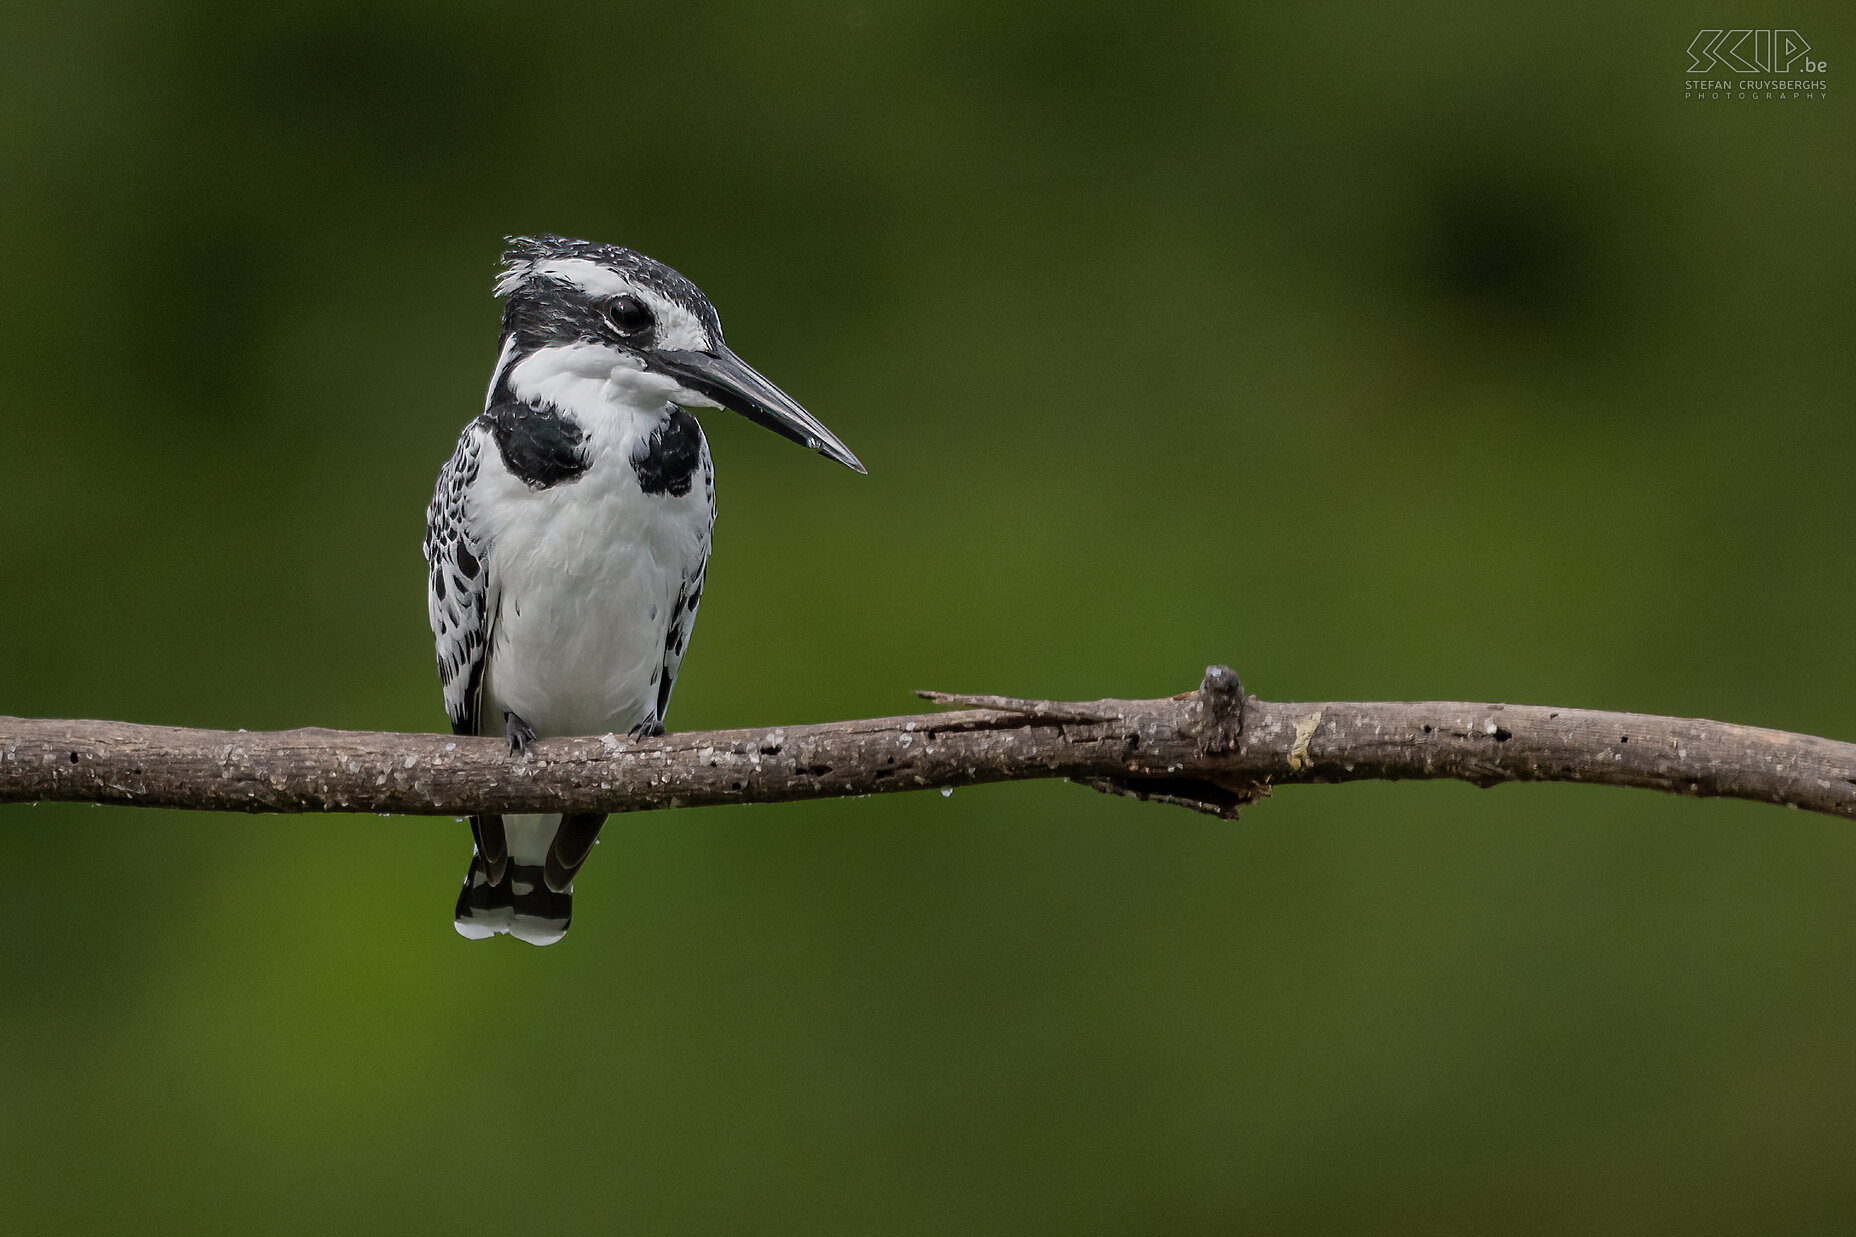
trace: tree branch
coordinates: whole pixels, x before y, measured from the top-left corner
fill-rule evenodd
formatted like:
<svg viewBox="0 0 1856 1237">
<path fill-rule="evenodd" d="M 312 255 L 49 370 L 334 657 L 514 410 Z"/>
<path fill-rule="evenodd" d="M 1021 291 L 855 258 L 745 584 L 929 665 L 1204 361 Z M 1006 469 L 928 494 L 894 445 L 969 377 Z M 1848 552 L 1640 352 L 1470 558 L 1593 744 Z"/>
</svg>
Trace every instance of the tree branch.
<svg viewBox="0 0 1856 1237">
<path fill-rule="evenodd" d="M 1565 781 L 1640 787 L 1680 794 L 1752 799 L 1856 819 L 1856 744 L 1712 721 L 1537 706 L 1436 702 L 1272 703 L 1245 696 L 1230 670 L 1213 666 L 1199 690 L 1166 699 L 1063 702 L 921 693 L 937 703 L 971 706 L 944 713 L 749 730 L 698 732 L 637 739 L 615 736 L 544 739 L 513 757 L 500 739 L 313 729 L 247 733 L 90 721 L 0 718 L 0 802 L 62 801 L 259 812 L 353 811 L 446 815 L 492 812 L 628 811 L 726 803 L 793 801 L 1042 778 L 1067 778 L 1108 793 L 1183 805 L 1229 818 L 1276 785 L 1378 779 L 1455 778 L 1486 787 L 1508 781 Z"/>
</svg>

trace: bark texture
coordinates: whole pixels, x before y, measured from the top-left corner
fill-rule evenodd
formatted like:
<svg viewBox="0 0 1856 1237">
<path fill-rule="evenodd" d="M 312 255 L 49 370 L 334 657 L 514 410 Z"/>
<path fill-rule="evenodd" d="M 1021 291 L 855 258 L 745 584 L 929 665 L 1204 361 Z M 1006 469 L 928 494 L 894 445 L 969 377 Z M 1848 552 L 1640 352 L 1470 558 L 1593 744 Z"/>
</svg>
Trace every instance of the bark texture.
<svg viewBox="0 0 1856 1237">
<path fill-rule="evenodd" d="M 1230 816 L 1277 785 L 1377 779 L 1454 778 L 1485 786 L 1511 781 L 1571 781 L 1762 801 L 1856 818 L 1856 744 L 1712 721 L 1539 706 L 1437 702 L 1274 703 L 1246 696 L 1228 668 L 1212 667 L 1198 690 L 1165 699 L 1063 702 L 921 693 L 955 711 L 756 730 L 697 732 L 636 739 L 612 735 L 541 740 L 516 757 L 498 739 L 317 729 L 246 733 L 96 721 L 0 718 L 0 802 L 60 801 L 257 812 L 378 812 L 438 815 L 496 812 L 629 811 L 726 803 L 781 802 L 1042 778 L 1067 778 L 1103 791 Z"/>
</svg>

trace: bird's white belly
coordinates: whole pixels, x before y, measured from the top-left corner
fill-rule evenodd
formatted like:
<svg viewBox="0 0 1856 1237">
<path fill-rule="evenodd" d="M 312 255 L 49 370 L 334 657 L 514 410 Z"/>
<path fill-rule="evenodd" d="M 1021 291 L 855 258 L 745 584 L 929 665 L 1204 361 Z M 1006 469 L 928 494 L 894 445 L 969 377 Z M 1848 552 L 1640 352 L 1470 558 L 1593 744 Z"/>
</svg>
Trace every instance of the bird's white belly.
<svg viewBox="0 0 1856 1237">
<path fill-rule="evenodd" d="M 488 543 L 490 639 L 485 666 L 480 730 L 502 735 L 505 709 L 519 715 L 540 737 L 629 731 L 655 713 L 669 624 L 682 587 L 704 558 L 709 521 L 708 499 L 700 483 L 685 497 L 643 494 L 622 451 L 596 453 L 592 467 L 577 480 L 536 491 L 509 475 L 493 451 L 484 464 L 486 509 L 497 513 Z"/>
</svg>

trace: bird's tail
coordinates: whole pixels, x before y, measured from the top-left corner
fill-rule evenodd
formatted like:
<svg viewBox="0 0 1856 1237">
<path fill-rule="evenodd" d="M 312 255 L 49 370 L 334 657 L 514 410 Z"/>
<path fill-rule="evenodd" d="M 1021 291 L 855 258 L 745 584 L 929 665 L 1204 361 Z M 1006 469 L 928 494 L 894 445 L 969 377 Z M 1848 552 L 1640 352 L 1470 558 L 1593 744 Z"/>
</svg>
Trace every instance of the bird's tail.
<svg viewBox="0 0 1856 1237">
<path fill-rule="evenodd" d="M 535 946 L 557 943 L 566 933 L 572 916 L 572 877 L 586 858 L 605 815 L 571 815 L 511 819 L 517 839 L 535 831 L 548 840 L 542 862 L 527 862 L 529 846 L 507 846 L 502 818 L 481 816 L 472 820 L 476 844 L 456 906 L 454 925 L 459 934 L 474 940 L 506 933 Z"/>
<path fill-rule="evenodd" d="M 501 882 L 491 882 L 489 868 L 478 855 L 474 855 L 456 906 L 454 925 L 459 934 L 470 939 L 482 939 L 498 934 L 508 934 L 533 945 L 549 945 L 561 940 L 571 922 L 572 890 L 556 891 L 547 888 L 539 866 L 508 864 Z"/>
</svg>

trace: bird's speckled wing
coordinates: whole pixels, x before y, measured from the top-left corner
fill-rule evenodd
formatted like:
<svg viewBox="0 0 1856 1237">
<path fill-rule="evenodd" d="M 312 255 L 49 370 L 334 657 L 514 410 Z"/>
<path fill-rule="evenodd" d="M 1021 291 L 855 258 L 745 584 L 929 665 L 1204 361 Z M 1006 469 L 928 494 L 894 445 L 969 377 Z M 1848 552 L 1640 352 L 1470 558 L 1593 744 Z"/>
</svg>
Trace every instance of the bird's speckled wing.
<svg viewBox="0 0 1856 1237">
<path fill-rule="evenodd" d="M 476 421 L 464 429 L 454 454 L 441 470 L 428 512 L 423 550 L 428 566 L 428 616 L 435 639 L 437 660 L 446 709 L 455 734 L 477 734 L 487 632 L 488 563 L 482 540 L 471 528 L 467 499 L 478 474 L 481 454 L 488 447 L 486 430 Z"/>
<path fill-rule="evenodd" d="M 699 467 L 709 518 L 696 558 L 687 569 L 666 628 L 664 661 L 657 685 L 658 692 L 654 715 L 647 727 L 662 732 L 674 683 L 689 643 L 702 593 L 712 537 L 715 512 L 713 466 L 706 440 L 701 440 Z"/>
</svg>

